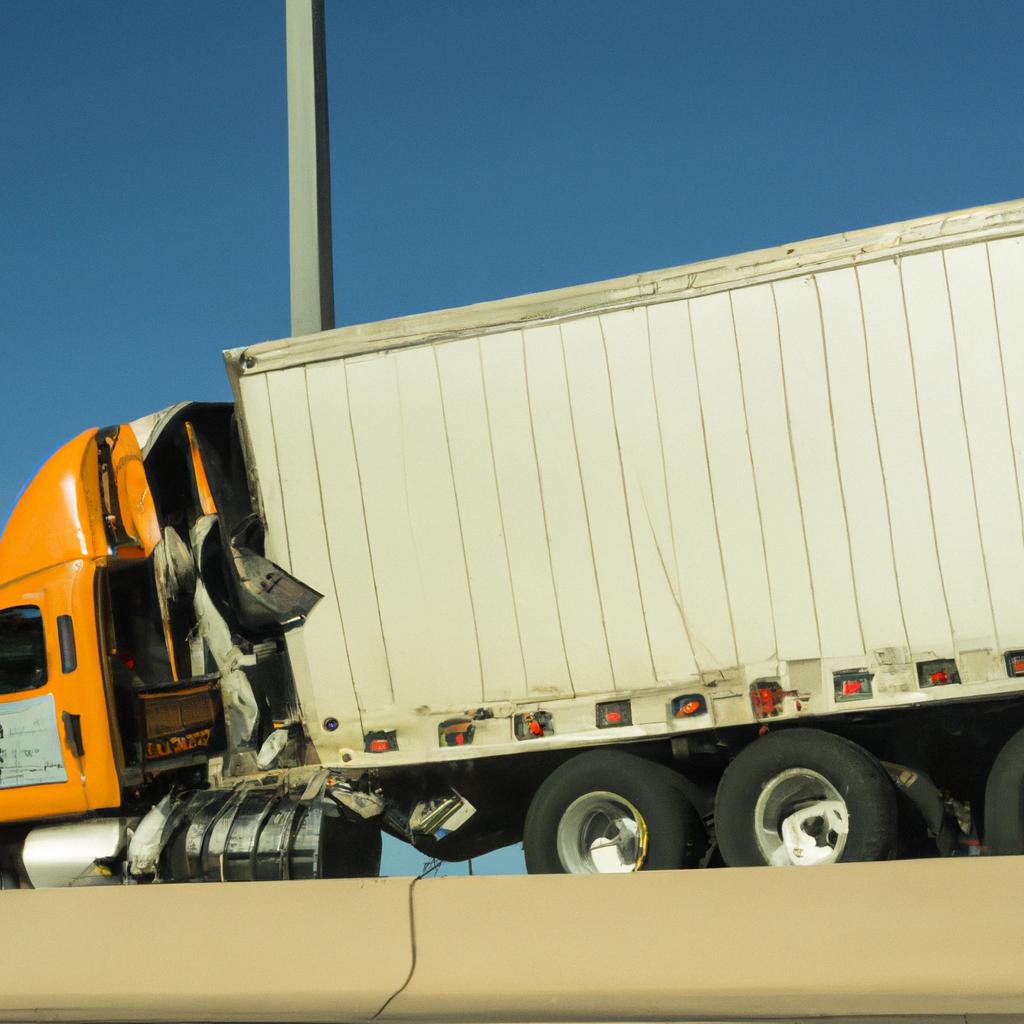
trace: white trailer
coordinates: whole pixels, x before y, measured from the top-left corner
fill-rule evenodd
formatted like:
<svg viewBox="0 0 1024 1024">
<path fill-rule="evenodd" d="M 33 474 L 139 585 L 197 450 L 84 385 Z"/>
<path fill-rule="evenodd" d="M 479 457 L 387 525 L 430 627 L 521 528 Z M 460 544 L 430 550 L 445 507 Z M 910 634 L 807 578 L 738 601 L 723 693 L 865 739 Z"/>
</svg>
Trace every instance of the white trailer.
<svg viewBox="0 0 1024 1024">
<path fill-rule="evenodd" d="M 741 726 L 825 721 L 1019 694 L 1024 666 L 1024 508 L 1020 464 L 1024 429 L 1024 208 L 1020 201 L 866 230 L 612 281 L 267 343 L 226 353 L 256 494 L 268 528 L 268 555 L 325 596 L 288 646 L 309 733 L 322 763 L 379 769 L 664 738 L 675 740 Z"/>
<path fill-rule="evenodd" d="M 580 746 L 755 721 L 749 687 L 766 679 L 780 684 L 773 717 L 802 717 L 1009 692 L 1021 687 L 1007 672 L 1006 652 L 1024 647 L 1024 521 L 1019 463 L 1024 431 L 1024 265 L 1024 203 L 1010 203 L 612 281 L 250 347 L 227 355 L 268 530 L 268 555 L 325 595 L 291 645 L 299 692 L 324 762 L 392 764 L 479 757 L 521 749 L 514 714 L 549 710 L 551 734 L 528 738 L 539 746 Z M 470 743 L 439 743 L 439 723 L 483 709 Z M 602 729 L 594 707 L 628 700 L 629 713 Z M 957 679 L 925 679 L 920 664 L 955 660 Z M 677 716 L 672 700 L 688 694 L 705 698 L 700 714 Z M 844 693 L 835 675 L 867 670 L 874 679 Z M 365 736 L 395 732 L 390 748 L 367 752 Z"/>
</svg>

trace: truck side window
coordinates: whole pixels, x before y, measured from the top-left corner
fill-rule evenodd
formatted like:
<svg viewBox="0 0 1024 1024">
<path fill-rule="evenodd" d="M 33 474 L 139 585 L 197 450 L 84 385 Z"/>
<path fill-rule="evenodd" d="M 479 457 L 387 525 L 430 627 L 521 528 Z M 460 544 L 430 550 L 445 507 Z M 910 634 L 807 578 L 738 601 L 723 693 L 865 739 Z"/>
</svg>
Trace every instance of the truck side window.
<svg viewBox="0 0 1024 1024">
<path fill-rule="evenodd" d="M 4 695 L 38 688 L 46 683 L 47 675 L 44 632 L 41 611 L 37 606 L 20 606 L 0 611 L 0 695 Z"/>
</svg>

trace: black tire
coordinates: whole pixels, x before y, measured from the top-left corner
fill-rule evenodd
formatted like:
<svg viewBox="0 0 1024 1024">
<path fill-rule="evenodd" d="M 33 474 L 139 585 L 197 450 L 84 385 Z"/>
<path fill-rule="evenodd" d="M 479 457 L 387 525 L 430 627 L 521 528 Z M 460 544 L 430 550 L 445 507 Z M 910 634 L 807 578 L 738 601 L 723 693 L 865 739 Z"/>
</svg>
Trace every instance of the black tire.
<svg viewBox="0 0 1024 1024">
<path fill-rule="evenodd" d="M 994 762 L 986 782 L 984 828 L 984 843 L 987 854 L 999 856 L 1024 854 L 1024 730 L 1020 730 L 1004 745 Z"/>
<path fill-rule="evenodd" d="M 813 789 L 823 777 L 845 805 L 846 836 L 831 830 L 830 817 L 813 817 L 821 836 L 810 853 L 812 864 L 819 849 L 822 857 L 837 861 L 870 861 L 891 859 L 895 855 L 898 838 L 896 791 L 884 769 L 872 755 L 849 740 L 812 729 L 790 729 L 765 735 L 745 748 L 727 768 L 719 784 L 715 808 L 716 837 L 725 862 L 731 866 L 762 866 L 773 862 L 766 847 L 777 841 L 764 832 L 759 842 L 758 816 L 770 827 L 780 828 L 783 820 L 814 799 L 832 799 L 827 790 L 821 797 L 799 792 L 802 785 Z M 780 837 L 779 845 L 783 847 L 780 858 L 788 855 Z M 792 856 L 782 863 L 799 864 Z M 791 786 L 791 798 L 787 798 L 785 786 Z M 837 855 L 826 852 L 828 848 L 839 851 Z M 814 774 L 800 775 L 801 768 Z M 763 793 L 766 801 L 757 807 Z M 803 833 L 814 835 L 804 826 Z"/>
<path fill-rule="evenodd" d="M 600 803 L 603 794 L 631 806 L 640 816 L 646 840 L 646 850 L 638 853 L 639 866 L 633 870 L 663 870 L 697 866 L 707 847 L 708 839 L 697 812 L 680 788 L 681 778 L 668 768 L 619 751 L 592 751 L 573 757 L 548 776 L 534 795 L 526 816 L 523 839 L 527 871 L 532 874 L 574 873 L 572 865 L 567 866 L 559 852 L 559 834 L 562 829 L 563 846 L 574 833 L 571 819 L 566 817 L 571 808 L 587 808 L 588 801 Z M 598 872 L 599 868 L 576 865 L 576 872 Z M 583 850 L 583 838 L 572 844 Z"/>
</svg>

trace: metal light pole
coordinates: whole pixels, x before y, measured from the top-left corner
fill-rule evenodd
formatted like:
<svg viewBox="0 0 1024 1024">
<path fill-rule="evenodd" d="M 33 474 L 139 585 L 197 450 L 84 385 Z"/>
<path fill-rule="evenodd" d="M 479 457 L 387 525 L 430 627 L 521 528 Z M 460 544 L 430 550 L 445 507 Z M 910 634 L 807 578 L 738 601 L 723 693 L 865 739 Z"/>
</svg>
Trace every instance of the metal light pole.
<svg viewBox="0 0 1024 1024">
<path fill-rule="evenodd" d="M 296 336 L 334 328 L 334 307 L 328 105 L 324 19 L 324 0 L 286 0 L 287 98 L 288 102 L 291 333 Z"/>
</svg>

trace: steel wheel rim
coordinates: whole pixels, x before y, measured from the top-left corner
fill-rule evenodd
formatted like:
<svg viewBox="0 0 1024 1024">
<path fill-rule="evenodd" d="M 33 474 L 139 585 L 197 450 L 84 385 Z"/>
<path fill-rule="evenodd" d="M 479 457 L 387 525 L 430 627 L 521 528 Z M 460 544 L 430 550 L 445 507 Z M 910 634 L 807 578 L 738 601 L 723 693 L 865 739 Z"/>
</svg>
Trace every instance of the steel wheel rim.
<svg viewBox="0 0 1024 1024">
<path fill-rule="evenodd" d="M 636 807 L 620 795 L 604 791 L 595 791 L 579 797 L 567 808 L 559 823 L 556 836 L 556 850 L 563 869 L 569 873 L 627 873 L 639 871 L 647 857 L 648 831 L 645 820 Z"/>
<path fill-rule="evenodd" d="M 807 768 L 791 768 L 774 776 L 765 783 L 754 809 L 754 829 L 758 846 L 767 863 L 776 866 L 810 866 L 838 862 L 845 848 L 849 827 L 849 812 L 845 801 L 836 787 L 822 774 Z"/>
</svg>

